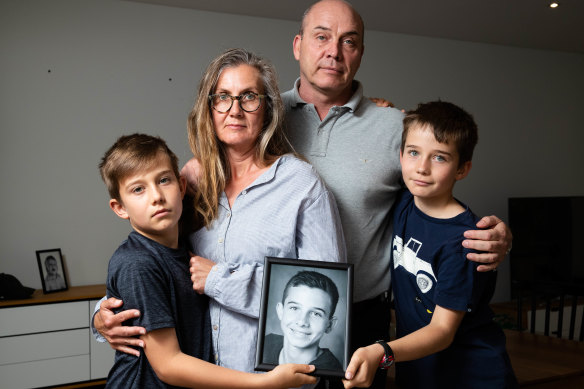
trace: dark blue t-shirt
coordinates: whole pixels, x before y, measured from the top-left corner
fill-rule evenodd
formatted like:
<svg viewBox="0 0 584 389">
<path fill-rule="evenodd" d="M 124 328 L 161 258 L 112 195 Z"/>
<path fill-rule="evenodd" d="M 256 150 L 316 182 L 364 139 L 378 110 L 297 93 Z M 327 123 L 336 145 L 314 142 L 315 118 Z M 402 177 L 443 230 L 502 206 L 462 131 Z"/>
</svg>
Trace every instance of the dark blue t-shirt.
<svg viewBox="0 0 584 389">
<path fill-rule="evenodd" d="M 141 313 L 140 317 L 126 321 L 124 325 L 145 327 L 147 332 L 164 328 L 174 328 L 181 351 L 186 354 L 207 361 L 211 361 L 211 333 L 207 297 L 197 294 L 192 288 L 189 270 L 189 256 L 186 248 L 182 247 L 176 250 L 164 246 L 133 231 L 115 252 L 109 262 L 107 284 L 107 296 L 122 299 L 124 304 L 119 311 L 134 308 L 139 309 Z M 107 388 L 166 388 L 171 387 L 159 380 L 149 363 L 143 350 L 140 349 L 140 358 L 116 351 L 115 362 L 107 378 Z"/>
<path fill-rule="evenodd" d="M 462 246 L 463 231 L 476 229 L 477 218 L 467 206 L 461 203 L 465 211 L 451 219 L 437 219 L 424 214 L 415 206 L 413 196 L 406 189 L 398 198 L 395 204 L 392 249 L 392 285 L 396 308 L 396 327 L 398 339 L 429 324 L 436 305 L 449 309 L 466 312 L 452 344 L 445 350 L 418 360 L 396 363 L 396 380 L 398 385 L 409 388 L 439 388 L 450 387 L 495 388 L 518 387 L 505 348 L 505 338 L 503 332 L 492 320 L 493 314 L 488 305 L 494 291 L 496 280 L 496 272 L 476 272 L 478 264 L 465 258 L 469 251 Z"/>
</svg>

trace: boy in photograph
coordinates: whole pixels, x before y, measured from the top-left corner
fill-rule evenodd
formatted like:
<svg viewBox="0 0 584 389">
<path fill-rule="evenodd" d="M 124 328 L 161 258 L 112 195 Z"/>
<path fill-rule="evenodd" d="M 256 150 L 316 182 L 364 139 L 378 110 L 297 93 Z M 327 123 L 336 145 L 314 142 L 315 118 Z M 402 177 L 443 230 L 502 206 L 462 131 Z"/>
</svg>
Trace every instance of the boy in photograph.
<svg viewBox="0 0 584 389">
<path fill-rule="evenodd" d="M 177 158 L 161 138 L 141 134 L 122 136 L 106 153 L 99 166 L 101 175 L 108 189 L 111 198 L 109 204 L 116 215 L 129 221 L 133 230 L 112 256 L 109 263 L 107 281 L 107 296 L 123 299 L 126 307 L 140 309 L 141 315 L 123 323 L 132 326 L 136 325 L 146 328 L 140 337 L 144 344 L 139 357 L 116 351 L 115 362 L 107 378 L 107 388 L 166 388 L 172 386 L 206 388 L 288 388 L 316 382 L 315 378 L 299 373 L 308 373 L 315 368 L 303 365 L 286 365 L 267 374 L 251 374 L 228 369 L 211 363 L 211 334 L 207 297 L 193 292 L 189 269 L 189 252 L 179 237 L 179 223 L 181 219 L 186 183 L 179 175 Z"/>
<path fill-rule="evenodd" d="M 407 188 L 400 196 L 395 204 L 391 276 L 395 302 L 397 339 L 391 342 L 379 341 L 372 345 L 359 349 L 354 353 L 346 371 L 345 388 L 367 386 L 378 367 L 387 369 L 396 361 L 396 382 L 399 387 L 418 388 L 470 387 L 475 388 L 515 388 L 517 384 L 505 347 L 505 334 L 492 320 L 493 314 L 488 305 L 495 288 L 496 272 L 476 272 L 477 264 L 465 259 L 468 252 L 461 244 L 464 231 L 475 225 L 478 219 L 465 204 L 455 199 L 452 192 L 456 182 L 466 177 L 470 171 L 473 151 L 478 139 L 477 127 L 471 115 L 454 104 L 438 101 L 419 105 L 416 110 L 406 113 L 400 155 L 403 179 Z"/>
<path fill-rule="evenodd" d="M 60 290 L 65 288 L 66 286 L 65 282 L 62 276 L 59 274 L 57 261 L 55 257 L 50 255 L 45 258 L 45 268 L 47 273 L 45 277 L 45 286 L 47 291 Z"/>
<path fill-rule="evenodd" d="M 276 312 L 284 335 L 268 334 L 265 339 L 264 346 L 263 362 L 271 364 L 296 363 L 304 363 L 314 365 L 318 369 L 342 370 L 341 364 L 329 349 L 320 347 L 319 343 L 322 337 L 333 329 L 337 323 L 337 319 L 334 314 L 339 297 L 338 289 L 333 281 L 323 274 L 313 271 L 300 271 L 289 280 L 284 289 L 282 299 L 276 306 Z"/>
</svg>

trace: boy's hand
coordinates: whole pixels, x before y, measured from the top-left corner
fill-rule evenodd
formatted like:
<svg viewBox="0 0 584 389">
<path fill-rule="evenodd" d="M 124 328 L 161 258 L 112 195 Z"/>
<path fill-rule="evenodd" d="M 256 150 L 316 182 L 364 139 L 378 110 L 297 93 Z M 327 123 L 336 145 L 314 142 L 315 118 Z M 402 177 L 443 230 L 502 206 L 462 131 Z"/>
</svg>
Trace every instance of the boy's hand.
<svg viewBox="0 0 584 389">
<path fill-rule="evenodd" d="M 315 384 L 317 381 L 316 377 L 307 375 L 315 370 L 315 365 L 293 364 L 283 364 L 276 367 L 276 368 L 264 375 L 263 375 L 267 381 L 265 387 L 274 388 L 294 388 L 309 384 Z"/>
<path fill-rule="evenodd" d="M 512 234 L 509 228 L 497 217 L 493 215 L 482 218 L 477 224 L 477 228 L 490 228 L 485 230 L 471 230 L 463 232 L 466 239 L 462 243 L 464 247 L 474 249 L 478 251 L 482 251 L 485 253 L 471 253 L 467 254 L 467 259 L 484 264 L 477 267 L 477 271 L 488 271 L 496 269 L 503 260 L 510 250 L 512 242 Z"/>
<path fill-rule="evenodd" d="M 133 336 L 146 334 L 144 327 L 130 326 L 121 326 L 124 321 L 140 316 L 140 312 L 136 309 L 127 310 L 115 314 L 112 309 L 121 307 L 123 303 L 120 299 L 110 298 L 102 302 L 99 311 L 95 314 L 93 322 L 95 328 L 108 342 L 113 349 L 122 352 L 139 357 L 141 352 L 129 346 L 144 347 L 143 341 Z"/>
<path fill-rule="evenodd" d="M 193 283 L 193 288 L 196 292 L 200 294 L 204 294 L 205 290 L 206 280 L 208 275 L 215 263 L 208 259 L 198 256 L 191 254 L 190 267 L 191 279 Z"/>
<path fill-rule="evenodd" d="M 363 387 L 369 387 L 372 383 L 380 361 L 384 354 L 384 350 L 382 346 L 378 344 L 374 344 L 366 347 L 362 347 L 356 350 L 351 359 L 345 373 L 345 379 L 343 379 L 344 388 Z"/>
</svg>

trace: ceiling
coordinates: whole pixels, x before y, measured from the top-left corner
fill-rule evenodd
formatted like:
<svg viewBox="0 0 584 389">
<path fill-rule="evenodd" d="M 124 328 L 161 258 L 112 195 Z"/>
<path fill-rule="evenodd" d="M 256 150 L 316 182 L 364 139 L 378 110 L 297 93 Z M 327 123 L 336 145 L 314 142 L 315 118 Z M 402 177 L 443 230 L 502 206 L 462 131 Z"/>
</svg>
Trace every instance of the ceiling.
<svg viewBox="0 0 584 389">
<path fill-rule="evenodd" d="M 351 2 L 362 16 L 367 30 L 371 30 L 494 44 L 537 49 L 584 53 L 584 0 L 557 0 L 561 6 L 552 10 L 549 6 L 550 0 L 357 0 Z M 314 1 L 312 0 L 131 0 L 139 2 L 250 16 L 299 21 L 305 9 Z"/>
</svg>

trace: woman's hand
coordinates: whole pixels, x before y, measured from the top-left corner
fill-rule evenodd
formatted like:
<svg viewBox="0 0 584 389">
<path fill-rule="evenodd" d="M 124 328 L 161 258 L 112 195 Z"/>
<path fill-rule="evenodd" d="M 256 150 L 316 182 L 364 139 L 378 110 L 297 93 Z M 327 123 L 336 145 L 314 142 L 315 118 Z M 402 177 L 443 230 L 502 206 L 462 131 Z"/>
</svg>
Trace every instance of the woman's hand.
<svg viewBox="0 0 584 389">
<path fill-rule="evenodd" d="M 215 264 L 214 262 L 208 259 L 198 256 L 191 254 L 190 267 L 191 279 L 193 283 L 193 288 L 196 292 L 200 294 L 204 294 L 206 281 L 208 275 Z"/>
</svg>

